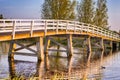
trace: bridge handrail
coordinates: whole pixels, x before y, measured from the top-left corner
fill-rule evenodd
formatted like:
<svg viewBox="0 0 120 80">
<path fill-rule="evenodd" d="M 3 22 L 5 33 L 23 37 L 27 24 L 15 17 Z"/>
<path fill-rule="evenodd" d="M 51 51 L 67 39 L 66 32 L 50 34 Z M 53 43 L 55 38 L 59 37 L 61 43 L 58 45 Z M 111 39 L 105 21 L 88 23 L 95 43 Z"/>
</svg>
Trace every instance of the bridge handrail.
<svg viewBox="0 0 120 80">
<path fill-rule="evenodd" d="M 119 34 L 115 32 L 102 27 L 95 26 L 93 25 L 80 22 L 76 21 L 63 20 L 59 20 L 49 19 L 48 20 L 42 19 L 0 19 L 0 33 L 7 32 L 12 32 L 13 38 L 14 38 L 16 32 L 21 31 L 30 31 L 31 37 L 34 30 L 43 30 L 45 33 L 46 34 L 48 30 L 52 30 L 56 31 L 56 35 L 58 32 L 58 30 L 65 30 L 66 32 L 66 33 L 70 31 L 73 31 L 74 33 L 78 32 L 81 33 L 83 32 L 88 33 L 95 34 L 99 36 L 107 37 L 115 40 L 120 40 L 120 34 Z"/>
</svg>

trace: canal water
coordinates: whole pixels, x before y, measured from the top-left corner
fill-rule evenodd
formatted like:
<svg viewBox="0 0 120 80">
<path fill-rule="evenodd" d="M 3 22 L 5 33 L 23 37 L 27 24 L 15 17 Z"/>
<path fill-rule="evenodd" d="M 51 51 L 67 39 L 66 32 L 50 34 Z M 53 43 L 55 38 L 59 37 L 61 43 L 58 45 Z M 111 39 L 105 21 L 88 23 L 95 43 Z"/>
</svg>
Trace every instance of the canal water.
<svg viewBox="0 0 120 80">
<path fill-rule="evenodd" d="M 0 52 L 0 80 L 9 79 L 9 77 L 13 75 L 14 74 L 17 76 L 23 76 L 27 78 L 29 77 L 38 76 L 44 80 L 44 79 L 48 79 L 56 76 L 57 75 L 61 78 L 73 80 L 81 80 L 79 79 L 88 80 L 120 80 L 120 73 L 119 75 L 120 69 L 120 52 L 116 52 L 107 56 L 103 57 L 103 59 L 96 59 L 92 61 L 91 62 L 89 66 L 86 66 L 85 62 L 86 64 L 85 58 L 81 58 L 84 56 L 82 54 L 84 51 L 80 53 L 76 50 L 71 58 L 67 58 L 66 55 L 67 57 L 66 53 L 62 53 L 64 52 L 58 54 L 53 52 L 49 52 L 49 56 L 45 58 L 45 60 L 41 62 L 39 62 L 37 61 L 37 57 L 17 55 L 16 54 L 14 58 L 15 58 L 14 62 L 12 62 L 8 61 L 8 56 L 7 52 Z M 23 52 L 28 52 L 25 50 L 23 50 Z"/>
</svg>

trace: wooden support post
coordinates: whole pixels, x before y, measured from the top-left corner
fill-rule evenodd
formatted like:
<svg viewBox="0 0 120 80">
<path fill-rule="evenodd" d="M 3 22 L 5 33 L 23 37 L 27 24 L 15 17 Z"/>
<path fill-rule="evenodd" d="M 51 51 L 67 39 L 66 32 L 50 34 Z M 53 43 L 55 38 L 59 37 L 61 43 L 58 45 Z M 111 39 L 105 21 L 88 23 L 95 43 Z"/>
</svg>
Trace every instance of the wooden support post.
<svg viewBox="0 0 120 80">
<path fill-rule="evenodd" d="M 113 45 L 112 41 L 110 41 L 110 45 L 111 51 L 110 49 L 110 53 L 111 55 L 113 51 L 113 47 L 112 43 Z"/>
<path fill-rule="evenodd" d="M 8 56 L 9 67 L 9 71 L 10 73 L 11 79 L 15 77 L 15 71 L 14 58 L 14 51 L 16 47 L 16 46 L 13 40 L 10 42 L 10 46 Z"/>
<path fill-rule="evenodd" d="M 44 56 L 43 43 L 43 37 L 39 37 L 38 39 L 37 37 L 37 45 L 36 43 L 37 47 L 37 50 L 38 60 L 42 60 L 40 61 L 44 60 Z"/>
<path fill-rule="evenodd" d="M 116 42 L 117 46 L 117 51 L 119 51 L 119 42 Z"/>
<path fill-rule="evenodd" d="M 57 45 L 57 56 L 59 56 L 60 45 Z M 57 39 L 59 43 L 60 39 L 60 38 Z"/>
<path fill-rule="evenodd" d="M 120 49 L 120 41 L 119 43 L 119 51 Z"/>
<path fill-rule="evenodd" d="M 104 47 L 104 41 L 102 37 L 101 42 L 102 51 L 101 56 L 101 66 L 102 64 L 103 57 L 104 55 L 104 50 L 105 52 Z"/>
<path fill-rule="evenodd" d="M 14 60 L 14 51 L 16 47 L 15 42 L 14 44 L 14 40 L 13 39 L 10 43 L 9 51 L 8 56 L 8 58 L 13 58 Z"/>
<path fill-rule="evenodd" d="M 48 49 L 50 45 L 50 41 L 49 37 L 46 37 L 45 40 L 44 52 L 47 53 L 48 53 Z"/>
<path fill-rule="evenodd" d="M 72 40 L 72 34 L 68 35 L 67 36 L 67 53 L 68 57 L 73 55 L 73 51 Z"/>
<path fill-rule="evenodd" d="M 68 57 L 68 75 L 70 78 L 72 66 L 72 56 L 70 57 Z"/>
<path fill-rule="evenodd" d="M 12 59 L 8 58 L 9 70 L 11 80 L 15 77 L 16 77 L 15 70 L 15 65 L 13 57 Z"/>
<path fill-rule="evenodd" d="M 87 64 L 89 67 L 91 57 L 92 51 L 91 47 L 92 49 L 91 44 L 91 37 L 89 35 L 88 40 L 88 54 L 87 52 L 88 58 Z"/>
<path fill-rule="evenodd" d="M 49 70 L 49 62 L 48 57 L 48 53 L 45 53 L 45 57 L 44 60 L 45 66 L 44 64 L 45 68 L 45 71 Z"/>
</svg>

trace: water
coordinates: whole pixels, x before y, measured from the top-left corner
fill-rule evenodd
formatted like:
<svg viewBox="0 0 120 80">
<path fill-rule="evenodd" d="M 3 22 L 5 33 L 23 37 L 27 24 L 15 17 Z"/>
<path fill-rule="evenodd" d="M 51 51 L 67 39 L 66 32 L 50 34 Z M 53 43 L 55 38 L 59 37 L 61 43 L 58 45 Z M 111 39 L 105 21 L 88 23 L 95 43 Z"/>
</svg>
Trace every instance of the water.
<svg viewBox="0 0 120 80">
<path fill-rule="evenodd" d="M 38 76 L 39 73 L 39 77 L 43 78 L 47 76 L 47 77 L 51 78 L 51 74 L 52 75 L 56 73 L 62 74 L 65 75 L 61 77 L 68 77 L 72 80 L 80 80 L 80 78 L 87 78 L 89 80 L 120 80 L 120 73 L 119 75 L 120 69 L 120 52 L 117 52 L 111 55 L 109 55 L 103 58 L 102 63 L 100 59 L 99 59 L 92 61 L 92 62 L 89 67 L 86 67 L 84 63 L 85 61 L 83 57 L 83 59 L 81 58 L 83 55 L 77 52 L 78 53 L 74 53 L 74 55 L 70 58 L 69 59 L 66 57 L 66 53 L 61 53 L 57 56 L 56 57 L 56 53 L 50 52 L 48 57 L 45 60 L 48 62 L 42 61 L 44 62 L 37 62 L 37 57 L 31 57 L 27 56 L 15 55 L 15 59 L 14 62 L 9 62 L 8 59 L 8 54 L 6 53 L 1 53 L 0 56 L 0 79 L 5 79 L 10 77 L 8 76 L 13 76 L 10 74 L 14 74 L 18 76 L 22 75 L 23 76 L 27 77 L 34 76 Z M 27 50 L 23 50 L 23 52 L 25 51 Z M 12 63 L 12 67 L 10 66 Z"/>
</svg>

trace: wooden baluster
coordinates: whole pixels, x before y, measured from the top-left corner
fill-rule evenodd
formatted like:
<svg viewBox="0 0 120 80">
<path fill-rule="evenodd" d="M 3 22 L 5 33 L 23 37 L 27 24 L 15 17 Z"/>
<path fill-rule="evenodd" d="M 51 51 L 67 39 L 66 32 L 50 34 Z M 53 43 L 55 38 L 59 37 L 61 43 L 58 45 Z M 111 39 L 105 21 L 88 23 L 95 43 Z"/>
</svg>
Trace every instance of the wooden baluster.
<svg viewBox="0 0 120 80">
<path fill-rule="evenodd" d="M 13 21 L 13 25 L 12 34 L 12 39 L 16 38 L 15 37 L 15 33 L 16 27 L 16 21 Z"/>
<path fill-rule="evenodd" d="M 33 35 L 33 30 L 34 24 L 34 20 L 31 21 L 30 32 L 30 37 L 34 36 Z"/>
</svg>

